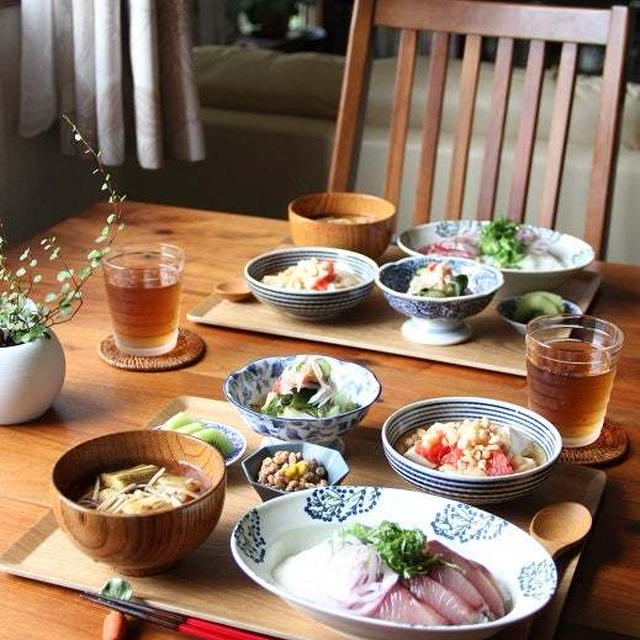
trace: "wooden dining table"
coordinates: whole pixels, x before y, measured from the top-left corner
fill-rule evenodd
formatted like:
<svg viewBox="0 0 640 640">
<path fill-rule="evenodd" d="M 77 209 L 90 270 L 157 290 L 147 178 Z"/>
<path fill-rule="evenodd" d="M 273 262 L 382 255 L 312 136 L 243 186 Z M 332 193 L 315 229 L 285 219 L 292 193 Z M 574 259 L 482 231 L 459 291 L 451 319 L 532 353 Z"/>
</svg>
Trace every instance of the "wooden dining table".
<svg viewBox="0 0 640 640">
<path fill-rule="evenodd" d="M 285 221 L 151 204 L 129 203 L 126 226 L 117 243 L 163 241 L 184 247 L 187 256 L 182 299 L 182 325 L 196 331 L 206 341 L 206 356 L 196 365 L 175 371 L 159 373 L 128 372 L 107 366 L 97 355 L 97 345 L 112 329 L 101 274 L 87 283 L 84 305 L 73 320 L 54 328 L 65 349 L 67 369 L 64 388 L 48 412 L 28 424 L 0 427 L 0 554 L 44 516 L 49 508 L 49 482 L 52 463 L 67 449 L 93 436 L 140 427 L 173 398 L 185 394 L 223 399 L 222 384 L 227 374 L 247 361 L 264 356 L 318 350 L 310 342 L 198 325 L 187 322 L 186 313 L 213 290 L 215 283 L 240 274 L 243 264 L 250 258 L 288 240 L 288 225 Z M 608 412 L 609 419 L 624 426 L 630 438 L 629 452 L 623 460 L 606 468 L 608 485 L 588 544 L 583 555 L 561 618 L 557 639 L 609 640 L 640 636 L 640 472 L 635 451 L 640 441 L 637 425 L 640 414 L 640 266 L 598 262 L 589 267 L 600 273 L 604 281 L 589 313 L 618 323 L 626 337 Z M 484 396 L 526 405 L 526 380 L 522 377 L 324 344 L 321 350 L 331 356 L 355 359 L 373 369 L 383 385 L 383 395 L 364 420 L 363 428 L 378 429 L 391 411 L 421 398 L 456 394 Z M 80 639 L 100 638 L 103 612 L 81 600 L 76 592 L 0 573 L 0 638 L 11 640 Z M 82 214 L 69 217 L 42 234 L 56 234 L 70 264 L 80 264 L 108 212 L 104 204 L 96 204 Z M 141 624 L 132 636 L 141 640 L 177 638 L 176 633 Z M 56 271 L 53 263 L 41 265 L 45 284 L 54 284 Z M 28 245 L 37 246 L 41 237 L 34 237 Z"/>
</svg>

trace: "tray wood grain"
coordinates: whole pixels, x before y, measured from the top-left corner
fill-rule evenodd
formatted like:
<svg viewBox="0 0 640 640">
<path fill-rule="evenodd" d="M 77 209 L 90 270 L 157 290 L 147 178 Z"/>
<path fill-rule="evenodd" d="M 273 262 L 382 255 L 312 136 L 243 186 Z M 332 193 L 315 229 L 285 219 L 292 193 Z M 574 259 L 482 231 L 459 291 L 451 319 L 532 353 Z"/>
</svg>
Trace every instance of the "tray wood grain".
<svg viewBox="0 0 640 640">
<path fill-rule="evenodd" d="M 346 346 L 495 371 L 526 377 L 523 338 L 497 316 L 496 301 L 480 314 L 467 320 L 473 330 L 473 337 L 465 343 L 443 347 L 416 344 L 403 338 L 400 328 L 405 319 L 391 309 L 380 292 L 376 291 L 359 307 L 340 317 L 321 322 L 309 322 L 290 317 L 254 300 L 243 302 L 227 302 L 214 295 L 207 297 L 188 313 L 187 318 L 192 322 Z M 560 295 L 576 303 L 585 313 L 594 298 L 601 281 L 600 275 L 590 271 L 580 271 L 556 290 Z"/>
<path fill-rule="evenodd" d="M 217 528 L 203 545 L 166 574 L 145 578 L 131 578 L 136 595 L 159 607 L 291 640 L 338 640 L 344 636 L 303 616 L 276 597 L 258 587 L 243 574 L 232 559 L 229 546 L 230 532 L 238 518 L 260 500 L 244 479 L 240 465 L 229 468 L 227 495 L 223 513 Z M 78 590 L 96 592 L 113 573 L 109 567 L 96 563 L 80 552 L 57 526 L 52 514 L 48 513 L 9 548 L 0 559 L 0 569 L 13 574 Z M 595 514 L 606 483 L 606 474 L 601 471 L 573 465 L 559 465 L 538 493 L 519 501 L 488 509 L 524 528 L 535 512 L 544 505 L 561 500 L 575 500 L 583 503 Z M 358 428 L 347 437 L 347 459 L 352 469 L 345 483 L 410 488 L 408 484 L 394 474 L 384 460 L 378 431 L 374 429 Z M 559 587 L 550 605 L 536 616 L 531 627 L 513 628 L 495 636 L 500 640 L 551 640 L 582 550 L 578 547 L 559 562 Z M 244 433 L 248 441 L 247 456 L 259 446 L 261 436 L 248 429 L 232 407 L 223 402 L 189 396 L 183 396 L 174 400 L 149 421 L 148 427 L 157 426 L 178 411 L 187 410 L 197 415 L 233 425 Z"/>
</svg>

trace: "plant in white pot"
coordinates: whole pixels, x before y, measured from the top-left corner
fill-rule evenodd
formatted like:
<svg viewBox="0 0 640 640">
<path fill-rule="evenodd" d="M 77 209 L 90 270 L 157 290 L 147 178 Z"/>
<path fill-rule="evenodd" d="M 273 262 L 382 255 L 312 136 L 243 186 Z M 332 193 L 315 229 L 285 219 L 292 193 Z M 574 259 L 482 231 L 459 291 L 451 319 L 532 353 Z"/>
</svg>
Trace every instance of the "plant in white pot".
<svg viewBox="0 0 640 640">
<path fill-rule="evenodd" d="M 35 419 L 48 409 L 62 388 L 65 374 L 65 359 L 63 349 L 53 329 L 55 325 L 71 320 L 83 303 L 83 285 L 99 267 L 102 258 L 109 252 L 111 243 L 122 228 L 124 195 L 118 194 L 113 186 L 111 177 L 102 164 L 100 152 L 93 149 L 84 139 L 73 123 L 65 115 L 64 120 L 72 127 L 75 140 L 84 147 L 84 152 L 93 156 L 96 166 L 93 171 L 101 180 L 101 189 L 108 194 L 109 212 L 106 222 L 86 256 L 86 262 L 76 269 L 67 263 L 55 236 L 43 238 L 35 249 L 28 247 L 22 251 L 15 265 L 11 265 L 6 252 L 7 242 L 0 235 L 0 425 L 17 424 Z M 46 287 L 38 267 L 45 260 L 58 265 L 56 287 Z"/>
</svg>

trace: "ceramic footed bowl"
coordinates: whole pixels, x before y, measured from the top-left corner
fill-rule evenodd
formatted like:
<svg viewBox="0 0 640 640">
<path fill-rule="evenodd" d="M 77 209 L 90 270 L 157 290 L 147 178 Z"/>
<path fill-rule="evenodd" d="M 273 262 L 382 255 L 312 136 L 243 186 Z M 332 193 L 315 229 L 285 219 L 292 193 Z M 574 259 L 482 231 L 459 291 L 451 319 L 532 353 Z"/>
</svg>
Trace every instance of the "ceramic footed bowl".
<svg viewBox="0 0 640 640">
<path fill-rule="evenodd" d="M 292 418 L 276 417 L 263 414 L 259 410 L 274 382 L 288 365 L 302 358 L 319 356 L 292 355 L 281 357 L 269 357 L 251 362 L 229 375 L 224 384 L 224 393 L 228 401 L 235 406 L 245 421 L 255 432 L 284 441 L 299 440 L 335 447 L 342 449 L 339 438 L 358 425 L 380 394 L 381 386 L 374 374 L 363 366 L 321 355 L 331 365 L 332 375 L 338 388 L 347 393 L 351 400 L 359 405 L 358 408 L 332 417 L 320 418 Z"/>
<path fill-rule="evenodd" d="M 403 325 L 403 335 L 409 340 L 426 344 L 443 345 L 454 344 L 470 338 L 471 329 L 462 321 L 480 312 L 486 307 L 503 284 L 503 277 L 498 269 L 469 259 L 435 256 L 411 257 L 381 266 L 376 282 L 391 307 L 396 311 L 413 319 Z M 471 294 L 445 298 L 425 297 L 407 294 L 410 282 L 418 269 L 426 265 L 440 262 L 448 262 L 452 267 L 454 275 L 464 274 L 468 276 L 468 288 Z"/>
<path fill-rule="evenodd" d="M 291 606 L 323 624 L 356 637 L 383 640 L 481 640 L 528 619 L 549 601 L 556 588 L 557 574 L 553 560 L 543 548 L 523 530 L 496 516 L 466 504 L 413 491 L 374 487 L 340 486 L 293 493 L 262 504 L 248 511 L 236 524 L 231 537 L 231 550 L 238 565 L 255 583 L 287 602 Z M 364 616 L 309 600 L 280 586 L 273 577 L 274 568 L 287 557 L 328 538 L 337 528 L 354 523 L 377 525 L 385 520 L 395 522 L 404 527 L 418 527 L 431 539 L 437 539 L 452 549 L 486 566 L 507 593 L 511 605 L 505 616 L 490 622 L 452 626 L 430 626 L 399 623 Z"/>
</svg>

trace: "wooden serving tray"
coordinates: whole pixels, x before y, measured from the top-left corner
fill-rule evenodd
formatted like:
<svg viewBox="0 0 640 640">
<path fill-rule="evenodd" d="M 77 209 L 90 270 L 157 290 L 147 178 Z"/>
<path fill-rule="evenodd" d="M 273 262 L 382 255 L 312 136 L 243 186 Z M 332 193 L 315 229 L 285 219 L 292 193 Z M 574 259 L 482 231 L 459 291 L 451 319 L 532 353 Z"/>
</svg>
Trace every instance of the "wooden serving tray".
<svg viewBox="0 0 640 640">
<path fill-rule="evenodd" d="M 237 566 L 232 558 L 229 545 L 230 533 L 235 523 L 244 512 L 259 502 L 259 498 L 245 481 L 240 465 L 230 467 L 225 505 L 219 524 L 206 542 L 171 570 L 158 576 L 131 579 L 136 595 L 162 608 L 290 640 L 340 640 L 344 636 L 300 614 L 275 596 L 255 585 Z M 109 567 L 95 562 L 78 550 L 57 526 L 52 513 L 48 513 L 8 549 L 0 559 L 0 569 L 16 575 L 84 591 L 97 592 L 114 573 Z M 606 482 L 605 472 L 580 466 L 558 465 L 555 472 L 537 493 L 525 499 L 490 510 L 524 528 L 538 508 L 556 501 L 575 500 L 583 503 L 595 514 Z M 347 437 L 347 461 L 352 468 L 344 483 L 412 488 L 389 469 L 383 454 L 378 430 L 360 427 Z M 551 640 L 582 550 L 578 548 L 565 556 L 559 566 L 559 585 L 551 604 L 536 616 L 529 635 L 526 628 L 512 628 L 495 637 L 504 640 Z M 149 427 L 156 426 L 178 411 L 187 410 L 197 415 L 233 425 L 244 433 L 248 441 L 247 456 L 259 446 L 261 436 L 246 427 L 234 408 L 224 402 L 186 396 L 175 399 L 149 422 Z"/>
<path fill-rule="evenodd" d="M 392 310 L 379 290 L 375 291 L 362 305 L 342 316 L 322 322 L 309 322 L 291 317 L 255 300 L 235 303 L 221 300 L 215 295 L 207 297 L 188 313 L 187 318 L 192 322 L 340 345 L 442 362 L 522 376 L 526 376 L 524 349 L 524 339 L 498 316 L 495 301 L 483 312 L 467 321 L 473 329 L 473 337 L 465 343 L 443 347 L 416 344 L 405 339 L 401 333 L 401 326 L 406 318 Z M 591 271 L 580 271 L 558 288 L 557 293 L 579 305 L 586 312 L 594 297 L 601 282 L 601 276 Z"/>
</svg>

